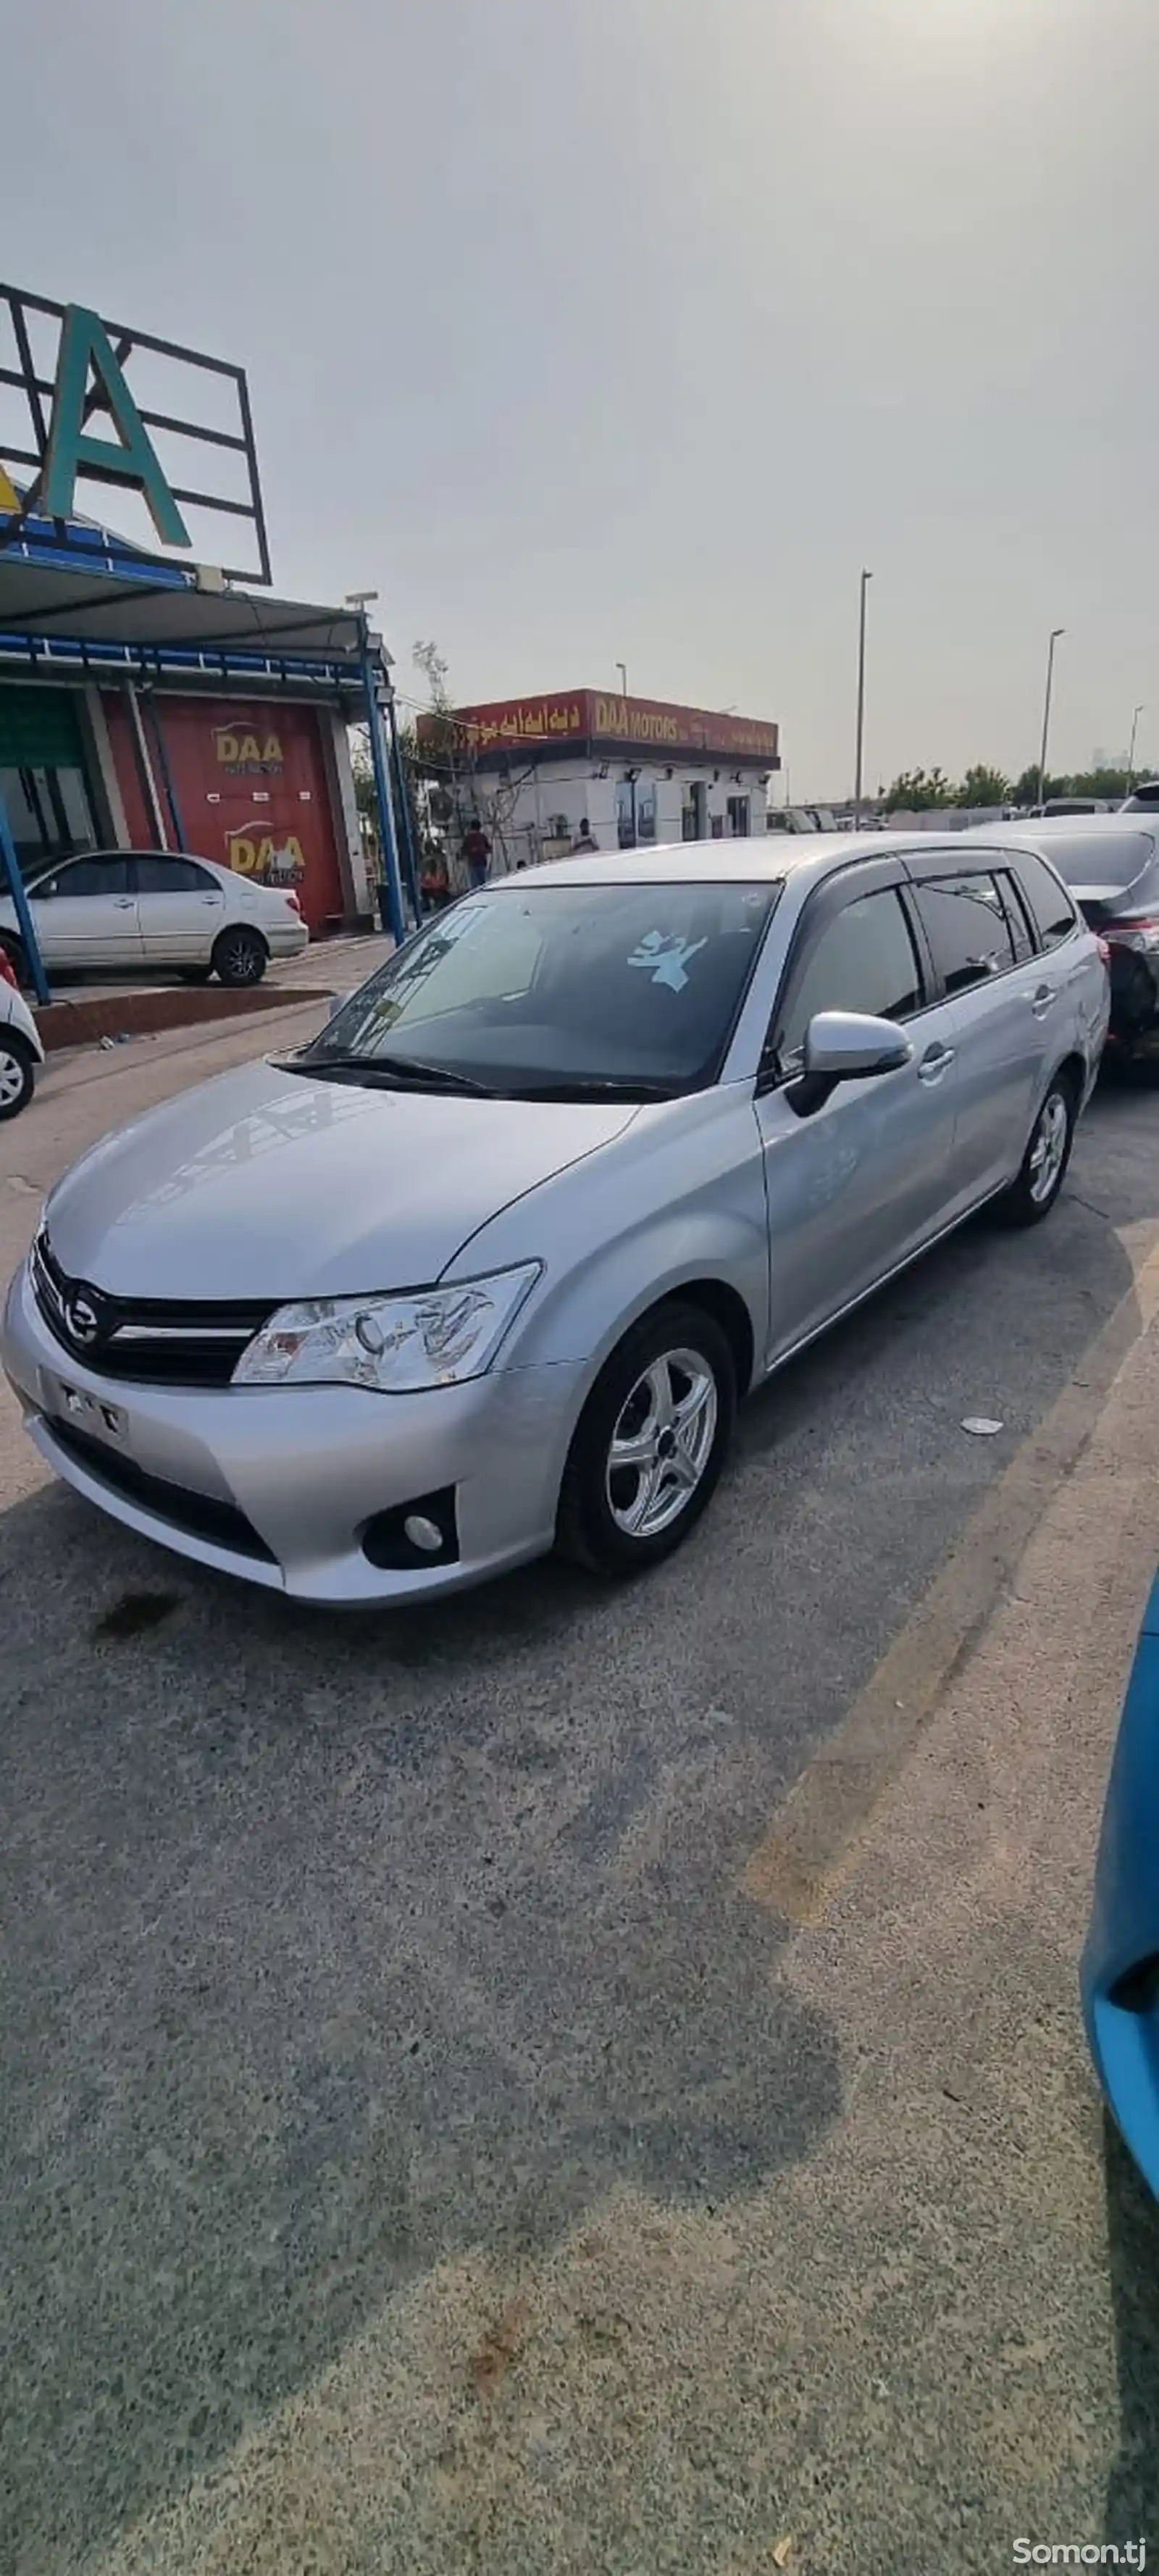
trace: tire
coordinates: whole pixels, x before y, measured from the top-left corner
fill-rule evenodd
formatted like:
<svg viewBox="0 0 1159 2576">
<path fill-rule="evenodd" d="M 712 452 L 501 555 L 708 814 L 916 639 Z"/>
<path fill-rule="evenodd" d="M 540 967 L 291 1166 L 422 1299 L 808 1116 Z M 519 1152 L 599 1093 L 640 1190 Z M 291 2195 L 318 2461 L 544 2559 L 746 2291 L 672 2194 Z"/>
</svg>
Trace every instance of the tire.
<svg viewBox="0 0 1159 2576">
<path fill-rule="evenodd" d="M 731 1443 L 737 1407 L 736 1370 L 728 1339 L 717 1322 L 697 1306 L 674 1297 L 641 1319 L 624 1337 L 606 1363 L 589 1396 L 572 1442 L 561 1486 L 557 1520 L 558 1551 L 600 1573 L 621 1577 L 642 1571 L 669 1555 L 690 1532 L 711 1500 Z M 633 1438 L 648 1453 L 638 1462 L 612 1466 L 612 1443 L 628 1444 Z M 675 1422 L 662 1420 L 673 1405 L 685 1408 L 686 1447 L 678 1449 Z M 682 1473 L 670 1467 L 672 1456 L 685 1458 Z"/>
<path fill-rule="evenodd" d="M 1026 1227 L 1042 1222 L 1051 1211 L 1062 1187 L 1070 1157 L 1077 1109 L 1076 1089 L 1073 1078 L 1061 1073 L 1052 1080 L 1037 1115 L 1017 1179 L 996 1201 L 996 1211 L 1007 1224 Z"/>
<path fill-rule="evenodd" d="M 252 988 L 262 980 L 268 961 L 268 951 L 261 935 L 245 925 L 228 927 L 219 934 L 212 955 L 212 969 L 223 986 L 230 988 Z"/>
<path fill-rule="evenodd" d="M 13 1118 L 27 1106 L 33 1095 L 36 1075 L 36 1061 L 22 1034 L 0 1024 L 0 1122 Z"/>
</svg>

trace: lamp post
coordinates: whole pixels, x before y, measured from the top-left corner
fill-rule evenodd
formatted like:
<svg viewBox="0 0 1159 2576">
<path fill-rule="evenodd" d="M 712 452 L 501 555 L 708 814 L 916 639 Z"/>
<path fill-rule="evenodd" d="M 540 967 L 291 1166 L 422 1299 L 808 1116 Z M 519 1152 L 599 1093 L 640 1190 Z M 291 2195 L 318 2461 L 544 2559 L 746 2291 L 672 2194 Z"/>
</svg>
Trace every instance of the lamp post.
<svg viewBox="0 0 1159 2576">
<path fill-rule="evenodd" d="M 1142 702 L 1134 708 L 1131 727 L 1126 786 L 1126 795 L 1130 796 L 1133 790 L 1135 754 L 1138 719 L 1143 710 L 1146 702 Z"/>
<path fill-rule="evenodd" d="M 869 584 L 873 576 L 871 571 L 863 569 L 860 578 L 859 635 L 854 802 L 854 830 L 860 828 L 862 801 L 866 640 L 867 595 Z"/>
<path fill-rule="evenodd" d="M 1066 630 L 1061 627 L 1052 631 L 1049 635 L 1039 773 L 1039 786 L 1038 803 L 1040 807 L 1045 804 L 1045 789 L 1049 725 L 1051 705 L 1054 657 L 1056 643 Z"/>
</svg>

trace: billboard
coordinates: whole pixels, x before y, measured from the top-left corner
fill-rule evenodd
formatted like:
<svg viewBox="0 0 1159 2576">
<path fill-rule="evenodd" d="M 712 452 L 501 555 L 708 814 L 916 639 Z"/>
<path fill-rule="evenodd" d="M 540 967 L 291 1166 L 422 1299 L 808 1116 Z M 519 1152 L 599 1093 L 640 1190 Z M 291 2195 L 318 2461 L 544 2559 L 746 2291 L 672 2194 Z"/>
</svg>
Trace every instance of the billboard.
<svg viewBox="0 0 1159 2576">
<path fill-rule="evenodd" d="M 93 510 L 94 487 L 114 488 L 119 496 L 118 518 L 136 513 L 142 542 L 210 563 L 228 579 L 269 584 L 271 571 L 246 378 L 240 367 L 126 325 L 106 322 L 88 307 L 64 305 L 11 286 L 0 285 L 0 548 L 28 539 L 31 523 L 51 522 L 54 549 L 69 548 L 69 522 Z M 244 528 L 251 559 L 247 565 L 226 562 Z M 135 529 L 125 524 L 122 534 L 136 547 Z"/>
<path fill-rule="evenodd" d="M 583 689 L 455 708 L 448 719 L 436 714 L 420 716 L 417 729 L 419 749 L 434 761 L 445 748 L 448 722 L 454 727 L 456 749 L 465 756 L 488 761 L 503 753 L 533 759 L 540 754 L 577 749 L 637 751 L 667 757 L 738 759 L 779 767 L 779 727 L 772 722 L 690 706 Z"/>
</svg>

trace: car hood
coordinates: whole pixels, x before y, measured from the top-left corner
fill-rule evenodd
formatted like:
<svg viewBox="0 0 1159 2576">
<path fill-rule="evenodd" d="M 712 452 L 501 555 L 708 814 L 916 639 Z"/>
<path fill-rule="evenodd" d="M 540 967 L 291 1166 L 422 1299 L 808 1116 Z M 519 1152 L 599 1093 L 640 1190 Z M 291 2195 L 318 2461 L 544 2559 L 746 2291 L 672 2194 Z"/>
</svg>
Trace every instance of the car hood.
<svg viewBox="0 0 1159 2576">
<path fill-rule="evenodd" d="M 357 1087 L 347 1082 L 315 1080 L 263 1063 L 228 1073 L 154 1110 L 93 1148 L 56 1187 L 45 1211 L 52 1248 L 67 1273 L 118 1295 L 142 1298 L 269 1301 L 425 1284 L 435 1280 L 476 1231 L 499 1211 L 610 1141 L 639 1113 L 633 1104 L 521 1102 Z"/>
</svg>

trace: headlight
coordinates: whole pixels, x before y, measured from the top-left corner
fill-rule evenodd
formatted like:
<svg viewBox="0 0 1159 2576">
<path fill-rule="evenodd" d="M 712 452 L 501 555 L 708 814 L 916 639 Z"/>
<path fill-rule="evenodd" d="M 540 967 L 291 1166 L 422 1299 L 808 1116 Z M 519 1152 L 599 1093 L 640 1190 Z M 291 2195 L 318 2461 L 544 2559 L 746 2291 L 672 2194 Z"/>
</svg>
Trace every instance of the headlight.
<svg viewBox="0 0 1159 2576">
<path fill-rule="evenodd" d="M 280 1307 L 247 1347 L 233 1372 L 234 1385 L 347 1383 L 382 1392 L 416 1391 L 459 1382 L 484 1374 L 539 1273 L 540 1264 L 532 1263 L 492 1276 L 408 1294 L 316 1299 Z"/>
</svg>

